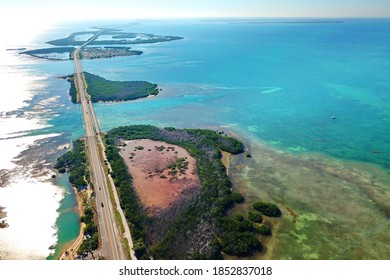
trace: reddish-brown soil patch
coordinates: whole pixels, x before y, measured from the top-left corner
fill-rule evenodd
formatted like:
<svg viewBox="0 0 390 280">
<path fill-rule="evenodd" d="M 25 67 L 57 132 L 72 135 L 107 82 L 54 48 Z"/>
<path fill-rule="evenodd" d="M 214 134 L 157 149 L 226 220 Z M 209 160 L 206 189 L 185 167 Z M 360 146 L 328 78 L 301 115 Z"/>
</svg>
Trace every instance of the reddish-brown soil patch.
<svg viewBox="0 0 390 280">
<path fill-rule="evenodd" d="M 175 145 L 171 145 L 160 141 L 144 140 L 133 140 L 125 142 L 126 146 L 122 147 L 120 153 L 124 159 L 133 178 L 133 183 L 138 196 L 142 204 L 150 215 L 161 213 L 160 211 L 167 208 L 194 190 L 200 187 L 199 179 L 196 170 L 196 162 L 185 149 Z"/>
</svg>

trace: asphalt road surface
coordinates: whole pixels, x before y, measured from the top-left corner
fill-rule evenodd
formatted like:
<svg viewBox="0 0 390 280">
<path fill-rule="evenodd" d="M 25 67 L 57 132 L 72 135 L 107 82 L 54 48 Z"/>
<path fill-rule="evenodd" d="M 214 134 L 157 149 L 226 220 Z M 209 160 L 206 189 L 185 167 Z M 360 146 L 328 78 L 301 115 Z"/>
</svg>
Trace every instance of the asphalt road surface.
<svg viewBox="0 0 390 280">
<path fill-rule="evenodd" d="M 123 251 L 118 230 L 116 225 L 105 174 L 99 156 L 98 142 L 102 144 L 100 136 L 100 131 L 90 98 L 87 92 L 86 87 L 87 87 L 79 56 L 80 49 L 84 47 L 99 36 L 100 32 L 99 32 L 88 40 L 88 41 L 74 52 L 74 63 L 75 71 L 74 80 L 77 92 L 81 103 L 86 133 L 86 141 L 91 170 L 94 181 L 96 209 L 99 223 L 99 229 L 101 244 L 100 255 L 106 259 L 116 260 L 125 259 L 125 255 Z"/>
</svg>

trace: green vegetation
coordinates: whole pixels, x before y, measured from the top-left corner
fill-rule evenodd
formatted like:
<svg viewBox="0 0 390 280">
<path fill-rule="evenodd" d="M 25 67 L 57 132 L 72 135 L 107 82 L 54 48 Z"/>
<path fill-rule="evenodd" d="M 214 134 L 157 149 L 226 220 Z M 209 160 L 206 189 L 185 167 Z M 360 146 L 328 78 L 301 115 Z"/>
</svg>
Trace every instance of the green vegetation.
<svg viewBox="0 0 390 280">
<path fill-rule="evenodd" d="M 124 238 L 125 247 L 126 253 L 128 257 L 129 260 L 132 260 L 131 254 L 131 250 L 129 242 L 130 241 L 126 238 Z"/>
<path fill-rule="evenodd" d="M 261 214 L 259 212 L 251 211 L 249 212 L 248 213 L 248 219 L 252 222 L 257 223 L 261 223 L 263 222 L 263 218 Z"/>
<path fill-rule="evenodd" d="M 69 92 L 69 93 L 71 97 L 71 101 L 74 103 L 78 102 L 77 101 L 77 92 L 73 78 L 73 75 L 67 78 L 68 82 L 70 82 L 71 86 Z"/>
<path fill-rule="evenodd" d="M 267 236 L 272 234 L 271 230 L 267 225 L 263 224 L 259 225 L 255 225 L 255 228 L 256 232 L 262 234 L 260 235 L 264 235 Z"/>
<path fill-rule="evenodd" d="M 145 81 L 110 81 L 96 75 L 86 72 L 84 72 L 87 84 L 88 84 L 88 93 L 90 94 L 92 102 L 105 101 L 120 101 L 133 100 L 147 97 L 151 95 L 157 95 L 159 91 L 157 87 L 157 84 L 153 84 Z M 72 97 L 72 102 L 76 102 L 76 92 L 74 84 L 74 78 L 72 74 L 68 80 L 71 84 L 70 94 Z"/>
<path fill-rule="evenodd" d="M 85 238 L 80 246 L 79 250 L 77 251 L 78 255 L 86 255 L 87 253 L 97 249 L 99 244 L 99 240 L 98 229 L 94 222 L 94 212 L 93 208 L 90 206 L 86 208 L 85 207 L 84 214 L 81 218 L 81 222 L 85 223 L 86 225 L 84 229 L 84 234 Z"/>
<path fill-rule="evenodd" d="M 220 237 L 221 241 L 222 250 L 227 253 L 231 255 L 242 256 L 247 256 L 252 255 L 255 251 L 259 250 L 263 247 L 260 242 L 256 236 L 255 229 L 252 224 L 241 215 L 237 215 L 233 217 L 224 217 L 218 220 L 218 225 L 219 229 L 223 231 Z"/>
<path fill-rule="evenodd" d="M 189 162 L 184 158 L 178 158 L 173 162 L 166 167 L 170 169 L 169 174 L 170 175 L 176 175 L 178 171 L 179 172 L 182 174 L 185 174 L 185 171 L 186 169 L 187 171 Z"/>
<path fill-rule="evenodd" d="M 241 256 L 243 257 L 251 255 L 256 251 L 260 251 L 262 249 L 262 245 L 254 233 L 250 232 L 245 232 L 241 233 L 237 232 L 229 232 L 224 234 L 221 239 L 222 250 L 227 253 L 231 255 Z"/>
<path fill-rule="evenodd" d="M 111 175 L 118 190 L 121 206 L 130 225 L 135 246 L 135 252 L 138 259 L 150 259 L 151 255 L 155 259 L 211 259 L 222 258 L 221 252 L 242 257 L 249 256 L 262 249 L 262 245 L 256 235 L 271 235 L 271 229 L 263 223 L 263 218 L 260 213 L 253 211 L 248 212 L 248 220 L 241 215 L 226 218 L 225 211 L 235 203 L 244 202 L 244 198 L 241 194 L 231 192 L 231 187 L 225 168 L 221 162 L 221 150 L 234 154 L 243 152 L 243 145 L 237 140 L 210 130 L 192 129 L 175 129 L 171 128 L 163 129 L 146 125 L 135 125 L 113 129 L 103 138 L 106 145 L 106 156 L 112 167 Z M 132 180 L 125 163 L 119 153 L 120 145 L 123 140 L 146 139 L 165 142 L 185 148 L 197 161 L 197 169 L 202 187 L 194 195 L 179 207 L 180 211 L 172 210 L 172 213 L 166 213 L 162 216 L 149 217 L 140 203 L 132 184 Z M 86 164 L 85 146 L 83 140 L 76 140 L 73 145 L 73 150 L 66 153 L 57 160 L 56 167 L 61 172 L 65 170 L 70 173 L 69 180 L 78 189 L 83 188 L 89 180 L 89 174 Z M 80 248 L 79 254 L 84 255 L 96 249 L 98 245 L 98 232 L 94 221 L 95 217 L 91 207 L 87 207 L 81 220 L 86 223 L 85 234 L 86 238 Z M 281 212 L 277 206 L 271 203 L 255 202 L 253 208 L 269 216 L 280 216 Z M 188 161 L 184 158 L 178 158 L 169 165 L 169 174 L 173 175 L 188 169 Z M 162 151 L 175 148 L 161 146 L 155 148 Z M 145 149 L 141 145 L 135 149 Z M 162 179 L 167 179 L 165 175 L 160 175 Z M 161 230 L 161 223 L 165 228 Z"/>
<path fill-rule="evenodd" d="M 256 210 L 267 216 L 272 217 L 280 217 L 282 213 L 281 212 L 279 208 L 274 204 L 270 203 L 258 202 L 256 202 L 252 204 L 252 207 Z"/>
<path fill-rule="evenodd" d="M 148 258 L 150 254 L 155 259 L 210 259 L 221 258 L 221 249 L 231 254 L 248 255 L 261 248 L 261 243 L 257 240 L 255 230 L 249 221 L 240 221 L 238 227 L 233 224 L 231 229 L 226 223 L 225 210 L 234 202 L 230 182 L 226 174 L 226 170 L 221 161 L 221 150 L 234 154 L 244 152 L 242 143 L 233 138 L 220 135 L 214 131 L 197 129 L 163 129 L 146 125 L 135 125 L 116 128 L 109 131 L 105 138 L 107 157 L 113 169 L 112 174 L 119 193 L 122 208 L 131 226 L 136 246 L 136 254 L 139 259 Z M 181 205 L 179 211 L 168 213 L 155 219 L 147 217 L 139 202 L 132 185 L 131 177 L 123 160 L 120 156 L 117 148 L 121 140 L 135 140 L 138 139 L 148 139 L 165 142 L 185 148 L 197 161 L 197 169 L 202 187 L 185 205 Z M 232 238 L 239 238 L 237 249 L 226 246 Z M 158 227 L 160 221 L 164 228 Z"/>
<path fill-rule="evenodd" d="M 235 192 L 233 192 L 232 195 L 232 200 L 236 203 L 243 203 L 245 199 L 244 198 L 242 194 Z"/>
<path fill-rule="evenodd" d="M 127 220 L 130 224 L 132 235 L 135 245 L 135 252 L 138 259 L 148 259 L 148 256 L 143 248 L 146 248 L 145 241 L 146 234 L 145 225 L 148 220 L 148 218 L 139 203 L 135 192 L 132 186 L 132 179 L 127 170 L 127 166 L 120 155 L 117 149 L 114 145 L 106 145 L 106 156 L 112 168 L 111 176 L 119 193 L 121 207 Z"/>
<path fill-rule="evenodd" d="M 73 150 L 66 153 L 57 159 L 55 167 L 60 173 L 64 173 L 66 170 L 69 174 L 69 181 L 75 188 L 79 190 L 84 188 L 87 184 L 86 180 L 89 181 L 89 174 L 87 164 L 87 160 L 85 152 L 85 146 L 84 141 L 79 139 L 73 142 Z"/>
<path fill-rule="evenodd" d="M 168 173 L 168 175 L 175 176 L 176 175 L 178 171 L 176 170 L 170 170 Z"/>
<path fill-rule="evenodd" d="M 58 172 L 62 174 L 66 172 L 66 168 L 64 167 L 60 167 L 62 168 L 58 168 Z"/>
<path fill-rule="evenodd" d="M 160 146 L 155 147 L 157 151 L 161 151 L 160 152 L 164 150 L 165 148 L 166 147 L 162 145 Z"/>
<path fill-rule="evenodd" d="M 76 49 L 73 47 L 60 47 L 56 48 L 47 48 L 31 50 L 21 52 L 20 54 L 25 54 L 36 57 L 41 58 L 47 58 L 43 56 L 55 53 L 69 53 L 69 57 L 70 59 L 70 54 Z M 49 58 L 52 60 L 56 60 L 57 59 Z"/>
</svg>

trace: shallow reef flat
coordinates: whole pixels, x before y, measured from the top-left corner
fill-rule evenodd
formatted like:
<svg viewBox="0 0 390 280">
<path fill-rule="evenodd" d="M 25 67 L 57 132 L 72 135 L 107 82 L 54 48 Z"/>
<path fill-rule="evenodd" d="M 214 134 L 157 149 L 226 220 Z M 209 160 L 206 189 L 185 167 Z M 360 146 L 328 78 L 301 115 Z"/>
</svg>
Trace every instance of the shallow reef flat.
<svg viewBox="0 0 390 280">
<path fill-rule="evenodd" d="M 230 171 L 235 189 L 246 196 L 248 205 L 259 198 L 272 201 L 279 204 L 284 214 L 281 219 L 274 220 L 272 225 L 274 238 L 266 242 L 268 250 L 255 257 L 267 259 L 382 259 L 387 257 L 390 249 L 390 239 L 387 233 L 390 226 L 389 216 L 390 202 L 390 177 L 388 173 L 376 166 L 360 163 L 343 161 L 320 154 L 298 153 L 291 153 L 275 149 L 256 140 L 250 147 L 252 158 L 248 159 L 243 156 L 232 157 Z"/>
</svg>

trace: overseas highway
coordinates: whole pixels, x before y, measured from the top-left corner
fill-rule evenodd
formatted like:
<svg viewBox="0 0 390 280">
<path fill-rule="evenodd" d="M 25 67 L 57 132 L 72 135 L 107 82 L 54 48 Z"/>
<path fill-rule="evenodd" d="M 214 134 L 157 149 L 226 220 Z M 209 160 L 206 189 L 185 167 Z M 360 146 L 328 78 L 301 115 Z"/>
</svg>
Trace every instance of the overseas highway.
<svg viewBox="0 0 390 280">
<path fill-rule="evenodd" d="M 102 141 L 100 135 L 100 128 L 96 117 L 94 111 L 90 96 L 87 92 L 87 84 L 80 60 L 80 51 L 87 45 L 94 40 L 100 35 L 101 31 L 93 36 L 85 43 L 74 51 L 74 69 L 75 67 L 74 80 L 75 85 L 78 95 L 78 100 L 81 104 L 86 133 L 86 142 L 87 150 L 91 172 L 94 184 L 96 209 L 99 223 L 100 245 L 100 255 L 106 259 L 115 260 L 126 259 L 121 241 L 121 237 L 115 221 L 115 217 L 112 203 L 111 203 L 106 176 L 99 153 L 103 152 L 103 158 L 105 158 Z M 130 233 L 127 224 L 125 220 L 123 221 L 124 216 L 118 202 L 117 203 L 126 231 L 125 235 L 128 239 L 130 246 L 132 259 L 135 259 Z M 114 185 L 112 191 L 116 192 Z M 101 148 L 99 151 L 99 144 Z"/>
</svg>

